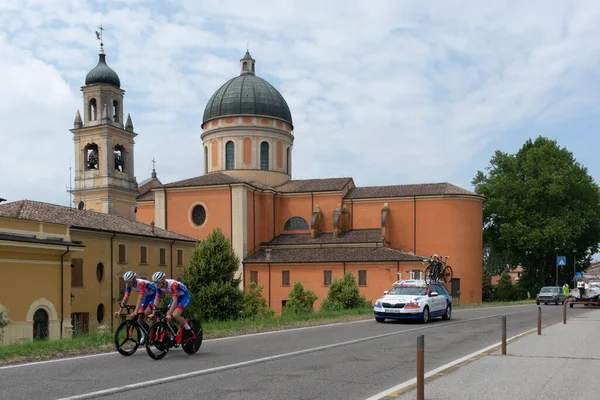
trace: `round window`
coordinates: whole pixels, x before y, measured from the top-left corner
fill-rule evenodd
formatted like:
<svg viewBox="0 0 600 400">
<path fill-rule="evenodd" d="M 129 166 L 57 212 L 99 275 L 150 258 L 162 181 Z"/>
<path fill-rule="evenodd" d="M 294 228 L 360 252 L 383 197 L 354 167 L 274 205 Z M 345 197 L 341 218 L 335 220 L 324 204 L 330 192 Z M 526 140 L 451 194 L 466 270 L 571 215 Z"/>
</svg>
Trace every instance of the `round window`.
<svg viewBox="0 0 600 400">
<path fill-rule="evenodd" d="M 199 226 L 203 225 L 206 219 L 206 212 L 205 208 L 201 205 L 196 205 L 192 210 L 192 221 L 193 221 L 195 225 Z"/>
<path fill-rule="evenodd" d="M 102 282 L 104 274 L 104 266 L 102 262 L 101 262 L 97 264 L 97 266 L 96 273 L 98 282 Z"/>
<path fill-rule="evenodd" d="M 99 324 L 102 324 L 102 322 L 104 318 L 104 312 L 105 312 L 103 304 L 99 304 L 97 308 L 97 320 Z"/>
</svg>

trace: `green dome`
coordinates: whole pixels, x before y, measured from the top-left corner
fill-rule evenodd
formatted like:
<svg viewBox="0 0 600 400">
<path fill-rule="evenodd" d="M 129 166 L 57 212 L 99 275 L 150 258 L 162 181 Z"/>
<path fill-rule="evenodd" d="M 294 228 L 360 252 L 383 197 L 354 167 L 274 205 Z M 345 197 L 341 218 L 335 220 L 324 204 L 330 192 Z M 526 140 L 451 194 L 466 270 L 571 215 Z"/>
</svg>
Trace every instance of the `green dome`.
<svg viewBox="0 0 600 400">
<path fill-rule="evenodd" d="M 95 67 L 90 71 L 88 73 L 85 80 L 85 85 L 98 84 L 110 84 L 120 88 L 120 81 L 119 77 L 116 72 L 109 67 L 106 63 L 105 54 L 101 53 L 99 56 L 99 61 L 96 67 Z"/>
<path fill-rule="evenodd" d="M 284 98 L 273 86 L 263 79 L 258 77 L 252 73 L 244 73 L 239 76 L 232 78 L 220 87 L 212 96 L 209 100 L 206 106 L 203 117 L 203 124 L 207 121 L 217 118 L 228 116 L 248 115 L 270 117 L 279 119 L 289 123 L 293 126 L 291 112 Z"/>
</svg>

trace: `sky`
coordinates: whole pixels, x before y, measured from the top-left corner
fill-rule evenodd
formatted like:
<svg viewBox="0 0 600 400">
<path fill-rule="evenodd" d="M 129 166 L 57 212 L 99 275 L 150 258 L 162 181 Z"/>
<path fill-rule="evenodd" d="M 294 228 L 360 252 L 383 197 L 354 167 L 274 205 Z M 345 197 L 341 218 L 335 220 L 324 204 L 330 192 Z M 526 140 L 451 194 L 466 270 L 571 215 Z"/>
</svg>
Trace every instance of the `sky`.
<svg viewBox="0 0 600 400">
<path fill-rule="evenodd" d="M 98 63 L 99 43 L 94 32 L 102 25 L 107 64 L 118 73 L 125 93 L 124 112 L 131 115 L 136 134 L 135 174 L 139 183 L 150 176 L 154 157 L 159 178 L 165 183 L 202 175 L 201 121 L 208 98 L 227 80 L 239 74 L 239 62 L 248 47 L 256 63 L 256 73 L 280 91 L 290 107 L 294 124 L 293 179 L 352 177 L 357 186 L 449 182 L 470 190 L 477 170 L 484 170 L 496 150 L 515 153 L 527 139 L 542 135 L 556 140 L 574 154 L 596 181 L 600 181 L 600 159 L 596 156 L 600 138 L 596 131 L 600 121 L 600 1 L 555 2 L 543 1 L 357 1 L 263 0 L 254 2 L 182 0 L 111 0 L 76 2 L 69 0 L 0 0 L 0 197 L 12 200 L 29 199 L 69 205 L 70 166 L 74 168 L 73 121 L 78 108 L 83 113 L 82 88 L 87 72 Z"/>
</svg>

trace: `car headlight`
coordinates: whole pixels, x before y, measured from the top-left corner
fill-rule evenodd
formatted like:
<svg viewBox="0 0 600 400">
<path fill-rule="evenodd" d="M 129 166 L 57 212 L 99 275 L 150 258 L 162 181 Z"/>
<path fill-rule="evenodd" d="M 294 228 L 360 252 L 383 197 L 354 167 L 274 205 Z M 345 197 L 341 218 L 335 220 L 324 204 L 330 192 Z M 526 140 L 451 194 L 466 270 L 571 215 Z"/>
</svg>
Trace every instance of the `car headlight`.
<svg viewBox="0 0 600 400">
<path fill-rule="evenodd" d="M 379 307 L 382 307 L 381 303 L 379 300 L 377 302 L 376 300 L 375 307 L 381 308 Z"/>
</svg>

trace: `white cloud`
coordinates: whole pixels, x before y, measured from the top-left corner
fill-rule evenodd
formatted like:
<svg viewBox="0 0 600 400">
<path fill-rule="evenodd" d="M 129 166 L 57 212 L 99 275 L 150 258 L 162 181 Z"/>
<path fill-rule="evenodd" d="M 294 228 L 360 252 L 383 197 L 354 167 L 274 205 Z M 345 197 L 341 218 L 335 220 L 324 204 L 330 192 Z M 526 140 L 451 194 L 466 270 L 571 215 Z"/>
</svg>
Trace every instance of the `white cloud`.
<svg viewBox="0 0 600 400">
<path fill-rule="evenodd" d="M 106 28 L 104 41 L 108 64 L 119 74 L 125 93 L 125 113 L 131 112 L 136 132 L 136 174 L 139 182 L 148 176 L 155 156 L 160 179 L 166 182 L 202 174 L 201 121 L 206 101 L 221 84 L 238 73 L 238 61 L 243 55 L 247 41 L 257 64 L 257 74 L 273 83 L 288 100 L 295 123 L 294 177 L 353 176 L 358 185 L 390 184 L 439 181 L 466 182 L 488 161 L 491 143 L 521 141 L 521 137 L 537 136 L 538 123 L 560 122 L 598 113 L 597 87 L 588 83 L 599 78 L 594 69 L 600 59 L 600 4 L 593 1 L 566 4 L 543 2 L 449 2 L 403 3 L 395 1 L 364 2 L 268 1 L 255 2 L 209 1 L 136 2 L 116 0 L 94 3 L 76 3 L 65 0 L 26 1 L 16 7 L 13 2 L 0 2 L 1 49 L 0 89 L 9 96 L 0 97 L 3 139 L 10 144 L 0 149 L 0 166 L 12 172 L 0 177 L 1 196 L 13 199 L 27 197 L 64 203 L 64 191 L 72 149 L 70 128 L 76 109 L 81 107 L 80 89 L 86 74 L 97 62 L 98 43 L 93 34 L 99 24 Z M 600 173 L 600 166 L 591 153 L 576 156 Z M 518 135 L 512 131 L 517 125 L 525 130 Z"/>
</svg>

